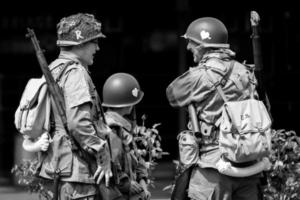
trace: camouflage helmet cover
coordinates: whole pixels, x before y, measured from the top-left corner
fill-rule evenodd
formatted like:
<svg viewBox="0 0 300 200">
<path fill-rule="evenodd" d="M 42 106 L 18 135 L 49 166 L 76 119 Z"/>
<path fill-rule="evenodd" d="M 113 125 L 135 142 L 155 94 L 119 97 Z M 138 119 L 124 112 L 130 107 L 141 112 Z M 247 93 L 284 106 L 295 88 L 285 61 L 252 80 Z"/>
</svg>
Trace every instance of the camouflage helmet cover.
<svg viewBox="0 0 300 200">
<path fill-rule="evenodd" d="M 57 39 L 58 37 L 57 44 L 59 46 L 72 46 L 81 44 L 92 40 L 97 38 L 104 37 L 106 36 L 101 32 L 101 23 L 95 19 L 94 15 L 90 14 L 82 13 L 77 13 L 79 14 L 72 15 L 61 19 L 59 23 L 57 25 Z"/>
<path fill-rule="evenodd" d="M 144 94 L 142 90 L 141 91 L 140 86 L 138 82 L 132 75 L 125 73 L 116 73 L 112 75 L 105 81 L 103 88 L 103 101 L 102 105 L 106 107 L 114 107 L 118 108 L 136 105 L 138 103 L 142 100 Z"/>
<path fill-rule="evenodd" d="M 224 24 L 219 20 L 215 18 L 211 17 L 202 17 L 204 18 L 199 18 L 193 21 L 188 27 L 185 34 L 182 37 L 193 41 L 205 48 L 205 47 L 222 48 L 229 48 L 229 44 L 227 43 L 228 37 L 228 32 Z"/>
</svg>

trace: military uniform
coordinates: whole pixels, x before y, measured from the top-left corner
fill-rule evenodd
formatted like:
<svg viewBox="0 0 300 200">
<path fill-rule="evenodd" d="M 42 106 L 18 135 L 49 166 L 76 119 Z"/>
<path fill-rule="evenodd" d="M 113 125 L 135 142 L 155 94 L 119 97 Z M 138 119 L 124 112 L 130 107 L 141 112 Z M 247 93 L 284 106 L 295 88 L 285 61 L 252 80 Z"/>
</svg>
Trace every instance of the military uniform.
<svg viewBox="0 0 300 200">
<path fill-rule="evenodd" d="M 59 82 L 65 96 L 65 105 L 69 130 L 82 149 L 92 154 L 103 153 L 105 141 L 98 136 L 102 133 L 99 124 L 102 123 L 99 117 L 100 109 L 99 107 L 100 103 L 98 94 L 88 72 L 87 68 L 82 65 L 75 55 L 69 52 L 61 52 L 58 59 L 53 62 L 48 66 L 53 73 L 54 77 L 58 74 L 65 63 L 72 61 L 74 64 L 68 66 Z M 51 179 L 56 168 L 60 169 L 62 174 L 61 181 L 85 183 L 90 184 L 95 184 L 93 177 L 94 172 L 90 171 L 89 166 L 94 163 L 89 163 L 78 155 L 76 152 L 73 152 L 69 137 L 66 133 L 61 121 L 58 113 L 54 105 L 53 110 L 53 118 L 55 122 L 55 128 L 51 134 L 53 142 L 51 144 L 46 154 L 41 168 L 40 175 L 45 178 Z M 94 195 L 96 190 L 91 190 L 89 194 Z"/>
<path fill-rule="evenodd" d="M 108 107 L 108 111 L 105 114 L 106 121 L 112 130 L 110 134 L 110 140 L 112 152 L 112 156 L 116 169 L 119 182 L 117 186 L 122 193 L 124 199 L 137 200 L 145 200 L 149 198 L 149 194 L 146 183 L 147 183 L 148 173 L 145 161 L 142 157 L 138 155 L 132 132 L 134 124 L 128 119 L 123 116 L 130 114 L 135 114 L 134 105 L 138 104 L 142 99 L 144 94 L 140 87 L 138 82 L 132 75 L 125 73 L 115 73 L 106 80 L 103 87 L 103 106 Z M 130 185 L 134 183 L 134 186 Z"/>
<path fill-rule="evenodd" d="M 39 176 L 49 181 L 49 187 L 54 183 L 49 180 L 54 179 L 55 172 L 59 172 L 60 177 L 59 182 L 59 199 L 96 199 L 97 187 L 93 177 L 97 167 L 97 160 L 102 157 L 101 164 L 109 166 L 109 154 L 103 134 L 107 132 L 100 117 L 100 100 L 88 70 L 88 65 L 92 64 L 93 58 L 93 54 L 99 49 L 98 44 L 90 42 L 104 36 L 101 31 L 101 23 L 96 20 L 93 15 L 78 13 L 61 19 L 58 25 L 57 35 L 58 37 L 57 44 L 60 48 L 60 56 L 49 65 L 52 75 L 59 85 L 64 96 L 64 102 L 69 133 L 67 134 L 60 117 L 54 102 L 52 100 L 52 112 L 51 116 L 52 126 L 50 133 L 49 133 L 53 140 L 48 149 L 43 155 Z M 87 51 L 85 57 L 72 49 L 76 47 L 81 51 Z M 86 49 L 79 49 L 83 46 L 87 44 Z M 79 152 L 79 148 L 86 155 Z M 71 141 L 75 141 L 73 146 Z"/>
<path fill-rule="evenodd" d="M 137 157 L 134 151 L 132 143 L 133 141 L 133 137 L 131 133 L 130 134 L 131 129 L 131 125 L 129 121 L 117 113 L 115 112 L 108 111 L 105 115 L 108 124 L 111 128 L 113 130 L 110 134 L 110 138 L 112 151 L 112 157 L 118 173 L 117 174 L 119 181 L 120 179 L 120 184 L 117 186 L 122 193 L 126 198 L 129 196 L 129 189 L 130 191 L 129 184 L 130 180 L 133 180 L 139 183 L 141 179 L 147 180 L 148 175 L 146 166 L 145 165 L 145 161 L 141 158 Z M 145 195 L 143 192 L 139 194 L 130 194 L 132 199 L 145 199 Z"/>
<path fill-rule="evenodd" d="M 216 89 L 216 84 L 220 84 L 229 102 L 248 99 L 256 84 L 256 80 L 252 69 L 238 62 L 233 60 L 235 54 L 229 48 L 227 41 L 227 31 L 224 25 L 220 21 L 213 18 L 201 18 L 191 23 L 184 37 L 190 41 L 189 46 L 192 42 L 198 50 L 204 52 L 196 67 L 192 67 L 186 72 L 174 80 L 166 89 L 166 94 L 171 106 L 176 107 L 188 107 L 191 103 L 195 105 L 200 128 L 201 137 L 201 141 L 198 145 L 192 131 L 185 131 L 179 134 L 180 158 L 184 165 L 189 166 L 195 164 L 196 166 L 192 172 L 188 188 L 188 197 L 194 200 L 210 199 L 217 200 L 223 200 L 244 199 L 253 200 L 258 199 L 259 193 L 258 189 L 259 179 L 258 175 L 249 177 L 237 178 L 228 176 L 221 174 L 217 171 L 216 163 L 221 159 L 221 153 L 218 144 L 218 131 L 222 109 L 224 101 Z M 212 80 L 208 73 L 211 73 L 216 82 Z M 187 126 L 192 130 L 190 122 Z"/>
</svg>

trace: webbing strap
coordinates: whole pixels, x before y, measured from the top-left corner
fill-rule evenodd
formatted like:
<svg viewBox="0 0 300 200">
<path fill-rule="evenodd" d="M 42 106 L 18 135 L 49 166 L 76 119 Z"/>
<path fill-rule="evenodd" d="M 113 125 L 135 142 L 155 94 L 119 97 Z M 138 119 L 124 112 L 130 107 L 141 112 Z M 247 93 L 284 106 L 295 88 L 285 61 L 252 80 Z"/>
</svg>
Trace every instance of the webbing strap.
<svg viewBox="0 0 300 200">
<path fill-rule="evenodd" d="M 213 84 L 216 88 L 218 92 L 224 101 L 225 102 L 229 101 L 228 100 L 221 87 L 221 86 L 220 82 L 216 80 L 214 76 L 208 68 L 205 69 L 207 70 L 205 70 L 209 78 L 212 82 Z M 235 61 L 233 59 L 230 64 L 229 69 L 226 75 L 225 76 L 228 81 L 228 79 L 233 70 Z"/>
</svg>

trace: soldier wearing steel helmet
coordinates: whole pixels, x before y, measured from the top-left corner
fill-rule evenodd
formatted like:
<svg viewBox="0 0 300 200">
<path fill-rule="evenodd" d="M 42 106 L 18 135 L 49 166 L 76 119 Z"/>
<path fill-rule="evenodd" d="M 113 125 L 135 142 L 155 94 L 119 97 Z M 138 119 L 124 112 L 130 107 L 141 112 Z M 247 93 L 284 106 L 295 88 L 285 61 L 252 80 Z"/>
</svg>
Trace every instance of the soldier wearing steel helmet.
<svg viewBox="0 0 300 200">
<path fill-rule="evenodd" d="M 106 80 L 103 89 L 103 106 L 107 108 L 105 115 L 107 123 L 113 131 L 110 133 L 110 137 L 112 152 L 112 159 L 117 167 L 119 182 L 117 186 L 123 195 L 123 199 L 138 200 L 146 200 L 150 198 L 150 193 L 147 186 L 147 177 L 148 177 L 146 165 L 142 157 L 137 154 L 135 142 L 133 138 L 134 125 L 128 116 L 135 112 L 134 106 L 140 102 L 144 95 L 137 80 L 132 75 L 125 73 L 115 73 Z"/>
<path fill-rule="evenodd" d="M 222 107 L 224 103 L 223 99 L 219 94 L 216 87 L 220 85 L 229 101 L 242 100 L 250 98 L 251 91 L 255 90 L 256 79 L 251 68 L 234 60 L 235 53 L 229 48 L 228 39 L 228 33 L 224 24 L 218 19 L 211 17 L 204 17 L 195 20 L 189 25 L 183 37 L 188 41 L 187 48 L 193 55 L 193 59 L 196 65 L 172 81 L 165 91 L 171 107 L 187 107 L 193 103 L 196 111 L 196 120 L 199 126 L 200 134 L 194 135 L 193 131 L 185 131 L 179 134 L 179 144 L 181 153 L 180 158 L 181 163 L 184 167 L 195 166 L 192 170 L 188 186 L 187 195 L 189 199 L 198 200 L 206 199 L 219 200 L 236 200 L 240 199 L 249 200 L 255 200 L 260 198 L 258 187 L 259 183 L 259 175 L 244 177 L 234 177 L 221 174 L 217 169 L 216 163 L 223 157 L 218 147 L 218 131 Z M 230 163 L 234 166 L 238 168 L 243 166 L 236 163 Z M 191 122 L 189 122 L 188 129 L 191 130 Z M 211 80 L 212 76 L 216 80 Z"/>
<path fill-rule="evenodd" d="M 100 100 L 88 70 L 88 67 L 93 64 L 94 56 L 99 49 L 98 39 L 105 37 L 102 32 L 101 24 L 93 15 L 84 13 L 79 13 L 61 19 L 57 26 L 57 44 L 60 49 L 59 57 L 49 65 L 50 70 L 61 88 L 64 95 L 64 100 L 67 118 L 69 133 L 73 138 L 75 145 L 71 145 L 71 141 L 69 136 L 63 126 L 57 109 L 53 103 L 51 120 L 52 128 L 50 133 L 52 141 L 42 160 L 39 176 L 50 182 L 46 187 L 52 187 L 54 176 L 59 175 L 58 195 L 58 199 L 96 199 L 97 190 L 96 181 L 105 178 L 107 186 L 111 174 L 110 159 L 107 144 L 103 137 L 110 129 L 107 127 L 103 126 L 100 115 Z M 87 160 L 83 155 L 87 155 L 92 159 Z M 81 149 L 83 153 L 79 153 L 78 149 Z M 95 170 L 91 171 L 92 165 Z"/>
</svg>

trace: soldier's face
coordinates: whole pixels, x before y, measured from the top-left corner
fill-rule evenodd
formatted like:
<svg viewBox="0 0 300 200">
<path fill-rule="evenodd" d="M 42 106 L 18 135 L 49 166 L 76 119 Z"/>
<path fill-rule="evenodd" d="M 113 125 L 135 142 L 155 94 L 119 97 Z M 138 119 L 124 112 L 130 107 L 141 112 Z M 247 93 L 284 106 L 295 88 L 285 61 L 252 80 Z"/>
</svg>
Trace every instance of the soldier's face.
<svg viewBox="0 0 300 200">
<path fill-rule="evenodd" d="M 202 56 L 199 52 L 199 44 L 198 44 L 191 40 L 188 40 L 187 49 L 189 51 L 193 54 L 193 60 L 195 63 L 199 63 L 202 57 Z"/>
<path fill-rule="evenodd" d="M 100 50 L 98 43 L 98 42 L 95 41 L 97 40 L 86 43 L 83 47 L 83 49 L 81 57 L 82 62 L 83 62 L 88 66 L 93 64 L 94 60 L 94 56 L 97 51 Z"/>
</svg>

